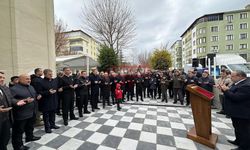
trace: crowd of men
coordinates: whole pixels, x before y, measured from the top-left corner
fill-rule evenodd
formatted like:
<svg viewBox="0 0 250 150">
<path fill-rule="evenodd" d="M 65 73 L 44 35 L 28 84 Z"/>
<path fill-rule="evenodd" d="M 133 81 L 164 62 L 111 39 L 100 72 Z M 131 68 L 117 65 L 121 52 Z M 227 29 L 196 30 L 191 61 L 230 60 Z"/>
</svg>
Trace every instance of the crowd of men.
<svg viewBox="0 0 250 150">
<path fill-rule="evenodd" d="M 4 72 L 0 72 L 0 141 L 0 149 L 7 150 L 6 146 L 10 138 L 10 131 L 2 129 L 8 129 L 12 126 L 12 143 L 14 150 L 24 150 L 30 148 L 23 145 L 22 137 L 25 132 L 26 142 L 38 140 L 41 138 L 33 135 L 34 124 L 41 124 L 40 116 L 42 115 L 46 133 L 51 133 L 53 129 L 60 128 L 55 123 L 55 115 L 62 115 L 65 127 L 68 125 L 68 120 L 78 120 L 74 113 L 74 107 L 76 106 L 78 110 L 78 116 L 83 118 L 83 114 L 87 114 L 92 113 L 87 109 L 90 102 L 92 112 L 99 109 L 98 104 L 102 101 L 103 108 L 117 104 L 117 110 L 121 109 L 119 102 L 130 101 L 144 101 L 144 98 L 149 98 L 152 100 L 160 99 L 168 104 L 169 98 L 173 98 L 175 105 L 179 100 L 181 105 L 184 105 L 184 97 L 186 97 L 185 101 L 187 106 L 190 104 L 190 93 L 186 90 L 186 86 L 190 84 L 196 84 L 213 93 L 213 86 L 221 90 L 220 99 L 223 107 L 219 113 L 224 115 L 226 107 L 225 99 L 228 95 L 226 91 L 235 81 L 231 80 L 230 72 L 226 70 L 222 70 L 222 76 L 215 85 L 213 77 L 209 76 L 209 73 L 206 69 L 203 73 L 199 73 L 196 69 L 190 69 L 187 74 L 181 70 L 165 71 L 148 71 L 143 73 L 139 72 L 118 73 L 113 71 L 107 72 L 98 72 L 96 68 L 93 68 L 91 74 L 88 76 L 86 71 L 82 71 L 77 74 L 72 74 L 70 67 L 65 67 L 62 72 L 58 73 L 56 78 L 53 78 L 53 74 L 52 70 L 39 68 L 35 69 L 33 75 L 23 74 L 19 76 L 13 76 L 8 87 L 4 85 Z M 240 120 L 234 119 L 233 123 L 235 122 Z M 239 135 L 237 139 L 241 139 Z M 119 96 L 117 98 L 117 92 Z"/>
</svg>

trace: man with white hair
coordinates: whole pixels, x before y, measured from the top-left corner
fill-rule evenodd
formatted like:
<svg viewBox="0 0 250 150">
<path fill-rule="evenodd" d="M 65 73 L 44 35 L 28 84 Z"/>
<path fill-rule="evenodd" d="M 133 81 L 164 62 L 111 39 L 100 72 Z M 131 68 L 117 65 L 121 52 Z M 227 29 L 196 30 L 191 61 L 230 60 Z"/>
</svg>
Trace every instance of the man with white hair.
<svg viewBox="0 0 250 150">
<path fill-rule="evenodd" d="M 230 88 L 226 85 L 225 84 L 221 85 L 219 85 L 220 88 L 224 94 L 225 98 L 225 107 L 224 105 L 226 115 L 230 116 L 232 121 L 233 126 L 235 129 L 235 135 L 236 139 L 234 141 L 228 140 L 229 143 L 239 146 L 238 148 L 234 149 L 235 150 L 250 150 L 250 82 L 247 78 L 246 73 L 242 71 L 233 71 L 231 75 L 231 78 L 234 83 Z"/>
<path fill-rule="evenodd" d="M 21 106 L 13 108 L 13 115 L 14 119 L 12 135 L 12 143 L 14 150 L 25 150 L 29 148 L 23 145 L 22 136 L 25 131 L 26 137 L 26 142 L 39 140 L 42 137 L 37 137 L 33 135 L 33 133 L 34 127 L 33 127 L 35 119 L 36 107 L 37 94 L 34 88 L 30 85 L 31 81 L 30 75 L 26 74 L 23 74 L 19 76 L 19 83 L 11 88 L 11 92 L 13 96 L 18 102 L 22 104 Z"/>
</svg>

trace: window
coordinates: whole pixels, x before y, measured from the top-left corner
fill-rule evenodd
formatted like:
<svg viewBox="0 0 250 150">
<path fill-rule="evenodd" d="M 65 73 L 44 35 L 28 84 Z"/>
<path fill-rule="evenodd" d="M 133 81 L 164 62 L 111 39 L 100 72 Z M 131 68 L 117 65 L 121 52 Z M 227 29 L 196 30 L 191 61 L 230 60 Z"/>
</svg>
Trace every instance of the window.
<svg viewBox="0 0 250 150">
<path fill-rule="evenodd" d="M 206 33 L 206 29 L 205 28 L 201 28 L 198 30 L 199 34 L 201 34 Z"/>
<path fill-rule="evenodd" d="M 202 49 L 204 53 L 206 52 L 206 48 L 205 45 Z"/>
<path fill-rule="evenodd" d="M 196 52 L 195 48 L 194 50 L 193 48 L 193 54 L 197 53 Z"/>
<path fill-rule="evenodd" d="M 217 53 L 219 48 L 217 45 L 215 46 L 211 46 L 211 50 L 210 51 L 214 53 Z"/>
<path fill-rule="evenodd" d="M 231 45 L 226 45 L 226 50 L 233 50 L 233 44 L 229 44 Z"/>
<path fill-rule="evenodd" d="M 233 15 L 227 15 L 227 20 L 230 24 L 231 23 L 233 19 Z"/>
<path fill-rule="evenodd" d="M 206 43 L 206 37 L 202 37 L 202 38 L 197 39 L 197 44 L 201 44 Z"/>
<path fill-rule="evenodd" d="M 226 30 L 229 31 L 233 30 L 233 25 L 226 25 Z"/>
<path fill-rule="evenodd" d="M 247 49 L 247 44 L 240 44 L 240 49 Z"/>
<path fill-rule="evenodd" d="M 241 34 L 240 35 L 240 39 L 247 39 L 247 33 L 243 33 Z"/>
<path fill-rule="evenodd" d="M 211 32 L 218 32 L 218 26 L 214 26 L 212 27 L 211 28 Z"/>
<path fill-rule="evenodd" d="M 194 42 L 196 41 L 193 41 L 193 45 L 194 47 L 196 43 Z"/>
<path fill-rule="evenodd" d="M 226 40 L 229 40 L 227 41 L 232 40 L 233 40 L 233 35 L 226 35 Z"/>
<path fill-rule="evenodd" d="M 240 19 L 246 19 L 247 17 L 247 13 L 240 13 Z"/>
<path fill-rule="evenodd" d="M 218 46 L 211 46 L 211 50 L 218 50 Z"/>
<path fill-rule="evenodd" d="M 218 41 L 218 36 L 212 36 L 211 39 L 211 41 L 216 42 L 214 41 Z"/>
<path fill-rule="evenodd" d="M 240 25 L 240 29 L 247 29 L 247 23 L 241 23 Z"/>
<path fill-rule="evenodd" d="M 195 32 L 193 32 L 193 37 L 195 37 Z"/>
<path fill-rule="evenodd" d="M 70 46 L 70 50 L 71 52 L 74 51 L 74 52 L 79 51 L 83 51 L 83 47 L 79 46 Z"/>
</svg>

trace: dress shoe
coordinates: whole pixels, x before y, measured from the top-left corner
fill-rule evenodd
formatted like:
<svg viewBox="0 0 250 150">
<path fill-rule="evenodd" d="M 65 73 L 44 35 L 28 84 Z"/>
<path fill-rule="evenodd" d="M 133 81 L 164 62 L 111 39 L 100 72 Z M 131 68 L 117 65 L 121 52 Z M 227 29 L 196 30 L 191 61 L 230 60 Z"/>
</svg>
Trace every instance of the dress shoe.
<svg viewBox="0 0 250 150">
<path fill-rule="evenodd" d="M 245 150 L 241 148 L 233 148 L 235 149 L 230 149 L 233 150 Z"/>
<path fill-rule="evenodd" d="M 79 114 L 79 117 L 83 117 L 83 114 Z"/>
<path fill-rule="evenodd" d="M 226 141 L 234 145 L 239 145 L 239 143 L 238 142 L 234 140 L 235 141 L 230 140 L 228 140 Z"/>
<path fill-rule="evenodd" d="M 50 127 L 52 129 L 59 129 L 60 127 L 55 125 Z"/>
<path fill-rule="evenodd" d="M 45 129 L 45 132 L 48 133 L 52 133 L 52 131 L 49 127 L 49 129 Z"/>
<path fill-rule="evenodd" d="M 40 137 L 33 136 L 32 138 L 27 138 L 26 141 L 27 142 L 40 140 L 42 138 Z"/>
<path fill-rule="evenodd" d="M 223 114 L 224 116 L 225 112 L 224 111 L 215 112 L 218 114 Z"/>
<path fill-rule="evenodd" d="M 72 118 L 69 119 L 71 120 L 78 120 L 80 118 L 74 117 Z"/>
<path fill-rule="evenodd" d="M 24 146 L 24 145 L 20 147 L 19 150 L 28 150 L 30 148 L 28 146 Z"/>
<path fill-rule="evenodd" d="M 176 100 L 175 102 L 174 100 L 173 104 L 177 104 Z"/>
<path fill-rule="evenodd" d="M 68 121 L 64 121 L 64 125 L 67 126 L 68 125 Z"/>
<path fill-rule="evenodd" d="M 63 115 L 59 112 L 60 113 L 55 113 L 59 116 Z"/>
<path fill-rule="evenodd" d="M 113 106 L 110 104 L 108 104 L 108 106 Z"/>
<path fill-rule="evenodd" d="M 94 109 L 100 110 L 101 109 L 97 107 L 97 108 Z"/>
<path fill-rule="evenodd" d="M 84 114 L 90 114 L 92 112 L 86 111 L 85 110 Z"/>
</svg>

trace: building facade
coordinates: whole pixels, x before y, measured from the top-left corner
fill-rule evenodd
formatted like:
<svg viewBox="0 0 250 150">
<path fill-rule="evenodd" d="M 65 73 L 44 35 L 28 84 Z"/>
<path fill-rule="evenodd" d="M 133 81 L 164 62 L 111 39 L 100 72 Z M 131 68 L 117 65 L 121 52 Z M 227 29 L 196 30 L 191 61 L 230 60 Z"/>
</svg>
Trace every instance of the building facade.
<svg viewBox="0 0 250 150">
<path fill-rule="evenodd" d="M 229 54 L 238 54 L 248 61 L 250 61 L 250 17 L 250 4 L 243 9 L 232 11 L 210 14 L 208 14 L 200 17 L 195 20 L 181 36 L 182 40 L 183 50 L 183 64 L 187 63 L 191 63 L 192 58 L 196 58 L 203 59 L 210 53 Z"/>
<path fill-rule="evenodd" d="M 172 58 L 172 68 L 178 69 L 182 68 L 182 40 L 178 40 L 171 46 L 170 51 Z"/>
<path fill-rule="evenodd" d="M 24 73 L 33 73 L 33 70 L 38 67 L 45 68 L 49 68 L 55 71 L 56 66 L 55 63 L 55 52 L 54 17 L 54 7 L 53 0 L 37 0 L 33 1 L 27 0 L 1 0 L 0 3 L 0 55 L 0 70 L 4 71 L 8 80 L 10 76 L 23 74 Z"/>
<path fill-rule="evenodd" d="M 68 40 L 66 47 L 65 45 L 66 51 L 67 51 L 71 54 L 77 54 L 82 55 L 82 54 L 86 55 L 86 54 L 90 57 L 96 61 L 98 56 L 100 47 L 100 43 L 98 42 L 92 37 L 86 33 L 81 30 L 73 30 L 71 31 L 65 32 L 66 36 Z"/>
</svg>

